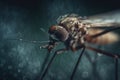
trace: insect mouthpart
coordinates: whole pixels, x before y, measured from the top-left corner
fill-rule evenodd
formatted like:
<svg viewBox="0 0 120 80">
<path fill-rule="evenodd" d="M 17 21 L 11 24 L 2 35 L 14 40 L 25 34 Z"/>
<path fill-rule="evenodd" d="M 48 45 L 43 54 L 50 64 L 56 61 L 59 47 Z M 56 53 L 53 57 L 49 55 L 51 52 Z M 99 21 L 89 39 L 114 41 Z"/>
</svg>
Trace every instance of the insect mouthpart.
<svg viewBox="0 0 120 80">
<path fill-rule="evenodd" d="M 55 39 L 56 39 L 60 41 L 66 41 L 68 39 L 69 35 L 68 31 L 63 27 L 58 25 L 56 25 L 51 27 L 50 27 L 48 32 L 54 40 Z"/>
</svg>

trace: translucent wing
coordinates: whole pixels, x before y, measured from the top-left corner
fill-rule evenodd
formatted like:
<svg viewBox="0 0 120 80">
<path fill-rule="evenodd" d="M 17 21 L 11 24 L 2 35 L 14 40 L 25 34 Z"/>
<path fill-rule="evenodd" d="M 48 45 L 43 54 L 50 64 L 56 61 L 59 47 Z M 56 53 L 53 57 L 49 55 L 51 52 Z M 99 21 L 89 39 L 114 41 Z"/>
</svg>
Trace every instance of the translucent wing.
<svg viewBox="0 0 120 80">
<path fill-rule="evenodd" d="M 88 31 L 88 35 L 86 37 L 86 41 L 89 43 L 93 43 L 97 44 L 102 45 L 113 43 L 118 41 L 119 40 L 119 36 L 116 34 L 112 32 L 107 33 L 98 37 L 93 38 L 90 36 L 97 34 L 98 34 L 104 31 L 105 30 L 97 29 L 91 29 Z"/>
<path fill-rule="evenodd" d="M 92 27 L 120 27 L 120 11 L 113 11 L 115 12 L 111 12 L 103 14 L 91 16 L 84 20 L 83 22 L 88 23 L 90 23 Z"/>
<path fill-rule="evenodd" d="M 88 19 L 86 19 L 82 22 L 88 23 L 90 24 L 90 28 L 88 32 L 89 32 L 87 36 L 86 37 L 86 41 L 90 43 L 94 43 L 103 45 L 105 44 L 109 44 L 115 42 L 119 40 L 119 36 L 116 34 L 110 31 L 117 29 L 120 29 L 120 11 L 114 11 L 116 12 L 105 13 L 107 14 L 96 15 L 88 17 Z M 98 36 L 96 37 L 92 37 L 92 38 L 90 37 L 94 35 Z M 107 28 L 113 28 L 110 30 Z M 106 31 L 102 29 L 108 29 Z M 97 35 L 98 34 L 100 35 Z"/>
</svg>

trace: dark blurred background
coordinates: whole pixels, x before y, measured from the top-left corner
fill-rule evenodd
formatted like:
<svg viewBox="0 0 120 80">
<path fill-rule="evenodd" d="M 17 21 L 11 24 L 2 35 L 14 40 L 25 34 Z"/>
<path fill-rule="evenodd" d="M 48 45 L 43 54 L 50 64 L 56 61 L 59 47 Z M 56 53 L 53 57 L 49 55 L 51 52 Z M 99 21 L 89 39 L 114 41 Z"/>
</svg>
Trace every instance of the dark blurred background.
<svg viewBox="0 0 120 80">
<path fill-rule="evenodd" d="M 15 40 L 10 40 L 13 39 L 19 39 L 21 38 L 25 40 L 35 40 L 44 41 L 48 40 L 48 34 L 46 33 L 48 29 L 51 25 L 56 24 L 56 19 L 60 16 L 66 14 L 74 13 L 79 15 L 82 16 L 88 16 L 105 13 L 113 11 L 119 10 L 120 8 L 119 0 L 0 0 L 0 80 L 39 80 L 39 77 L 41 73 L 41 69 L 44 67 L 43 64 L 45 59 L 47 55 L 46 50 L 41 50 L 40 51 L 39 46 L 43 44 L 35 44 L 27 42 L 23 42 Z M 103 55 L 96 55 L 92 52 L 90 51 L 86 51 L 86 56 L 83 56 L 81 64 L 80 64 L 78 69 L 74 78 L 74 80 L 115 80 L 115 78 L 114 73 L 115 75 L 114 66 L 114 59 L 112 58 L 107 57 Z M 75 52 L 77 54 L 73 54 L 69 51 L 67 52 L 72 54 L 64 54 L 58 55 L 50 69 L 45 78 L 45 80 L 69 80 L 72 71 L 77 59 L 80 52 L 81 51 Z M 98 47 L 101 49 L 106 50 L 106 51 L 115 53 L 119 52 L 120 47 L 118 42 L 114 44 L 102 47 Z M 90 60 L 94 61 L 92 64 Z M 45 29 L 42 32 L 41 29 Z M 120 75 L 120 71 L 119 69 L 119 73 Z"/>
</svg>

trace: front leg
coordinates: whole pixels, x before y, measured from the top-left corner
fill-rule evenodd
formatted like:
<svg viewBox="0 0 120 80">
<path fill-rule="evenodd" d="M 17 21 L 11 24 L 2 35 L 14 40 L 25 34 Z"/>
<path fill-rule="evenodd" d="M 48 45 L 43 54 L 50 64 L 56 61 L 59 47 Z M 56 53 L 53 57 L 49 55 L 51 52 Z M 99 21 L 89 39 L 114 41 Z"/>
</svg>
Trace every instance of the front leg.
<svg viewBox="0 0 120 80">
<path fill-rule="evenodd" d="M 85 49 L 85 48 L 84 46 L 79 56 L 75 66 L 73 70 L 72 74 L 70 78 L 70 80 L 73 80 L 75 73 L 76 72 L 79 65 L 82 57 L 84 53 Z M 81 47 L 80 46 L 80 48 L 81 48 Z"/>
<path fill-rule="evenodd" d="M 47 49 L 49 53 L 50 53 L 53 48 L 57 45 L 58 45 L 58 42 L 48 42 L 50 43 L 42 46 L 40 46 L 40 49 L 44 48 L 42 49 Z"/>
<path fill-rule="evenodd" d="M 47 66 L 44 71 L 43 73 L 42 71 L 42 74 L 40 78 L 40 80 L 43 80 L 45 76 L 48 71 L 48 70 L 50 67 L 57 54 L 59 54 L 69 49 L 64 48 L 62 49 L 60 49 L 56 51 L 55 52 L 51 58 Z"/>
<path fill-rule="evenodd" d="M 56 54 L 60 54 L 63 53 L 69 49 L 66 48 L 61 49 L 57 50 Z"/>
</svg>

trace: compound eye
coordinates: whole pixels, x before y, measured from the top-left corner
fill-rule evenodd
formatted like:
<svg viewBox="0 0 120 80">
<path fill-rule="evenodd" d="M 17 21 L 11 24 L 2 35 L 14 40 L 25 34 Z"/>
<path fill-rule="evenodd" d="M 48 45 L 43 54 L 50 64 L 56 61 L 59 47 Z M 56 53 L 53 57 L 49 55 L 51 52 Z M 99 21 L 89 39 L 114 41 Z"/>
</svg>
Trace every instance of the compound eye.
<svg viewBox="0 0 120 80">
<path fill-rule="evenodd" d="M 49 32 L 50 36 L 52 36 L 52 38 L 62 41 L 64 41 L 68 39 L 68 36 L 69 34 L 65 28 L 61 26 L 57 25 L 55 26 L 50 27 Z"/>
<path fill-rule="evenodd" d="M 51 26 L 49 29 L 48 33 L 50 34 L 54 34 L 57 29 L 57 27 L 55 26 Z"/>
</svg>

